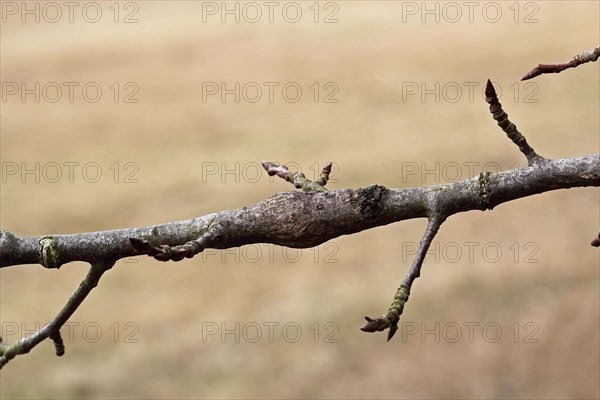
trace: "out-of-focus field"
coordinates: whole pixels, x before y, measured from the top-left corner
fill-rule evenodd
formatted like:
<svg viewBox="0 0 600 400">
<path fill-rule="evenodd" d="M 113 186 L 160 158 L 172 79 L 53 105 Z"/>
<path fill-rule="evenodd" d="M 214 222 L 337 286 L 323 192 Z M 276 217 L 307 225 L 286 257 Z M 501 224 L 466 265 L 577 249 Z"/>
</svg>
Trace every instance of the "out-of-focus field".
<svg viewBox="0 0 600 400">
<path fill-rule="evenodd" d="M 271 24 L 266 4 L 258 2 L 263 17 L 254 24 L 255 10 L 230 1 L 227 8 L 240 7 L 240 22 L 221 12 L 222 2 L 153 2 L 99 3 L 103 14 L 97 24 L 85 21 L 80 4 L 69 23 L 67 7 L 57 2 L 65 15 L 55 23 L 3 12 L 1 30 L 1 151 L 2 167 L 0 227 L 19 236 L 74 233 L 158 224 L 248 205 L 293 187 L 258 170 L 258 161 L 271 160 L 301 166 L 312 179 L 327 160 L 336 162 L 330 189 L 365 187 L 375 182 L 392 188 L 429 185 L 469 178 L 488 166 L 492 171 L 524 165 L 524 158 L 494 123 L 481 92 L 488 77 L 497 83 L 505 110 L 537 151 L 552 159 L 599 152 L 599 62 L 519 84 L 520 77 L 538 63 L 560 62 L 599 44 L 599 2 L 475 2 L 470 21 L 469 6 L 439 2 L 295 2 L 303 13 L 296 24 L 285 21 L 295 16 L 291 3 L 276 3 Z M 160 263 L 146 257 L 122 260 L 107 274 L 63 330 L 67 355 L 57 359 L 49 342 L 11 361 L 0 373 L 1 398 L 599 398 L 600 365 L 599 252 L 588 244 L 600 226 L 598 188 L 551 192 L 501 205 L 496 210 L 452 216 L 442 227 L 402 317 L 401 329 L 389 344 L 383 334 L 362 334 L 363 316 L 384 313 L 406 271 L 425 226 L 425 220 L 408 221 L 336 239 L 317 248 L 300 251 L 263 245 L 219 253 L 213 251 L 178 263 Z M 52 271 L 36 265 L 5 268 L 0 271 L 0 335 L 10 344 L 53 317 L 84 276 L 88 265 L 74 262 Z M 206 95 L 209 82 L 229 86 L 251 84 L 236 103 L 233 95 Z M 23 82 L 31 89 L 40 81 L 40 102 L 34 94 L 8 93 Z M 295 96 L 294 86 L 303 89 L 299 102 L 286 101 L 280 89 L 289 83 L 288 99 Z M 93 103 L 94 86 L 102 88 L 102 99 Z M 265 82 L 274 82 L 273 102 Z M 217 7 L 217 15 L 202 14 L 209 7 Z M 56 89 L 53 81 L 64 91 L 55 103 Z M 256 86 L 264 89 L 254 104 Z M 67 84 L 75 88 L 71 103 Z M 127 16 L 138 22 L 122 23 Z M 322 23 L 327 16 L 338 22 Z"/>
</svg>

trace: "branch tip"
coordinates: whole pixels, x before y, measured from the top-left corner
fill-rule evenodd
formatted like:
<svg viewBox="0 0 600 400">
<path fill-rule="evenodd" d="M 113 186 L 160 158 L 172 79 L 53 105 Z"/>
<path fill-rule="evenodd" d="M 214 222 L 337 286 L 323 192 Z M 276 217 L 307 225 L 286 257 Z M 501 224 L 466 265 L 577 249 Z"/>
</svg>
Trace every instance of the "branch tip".
<svg viewBox="0 0 600 400">
<path fill-rule="evenodd" d="M 486 85 L 485 91 L 486 101 L 488 104 L 493 101 L 497 101 L 497 95 L 494 87 L 490 79 L 488 79 Z"/>
<path fill-rule="evenodd" d="M 599 230 L 598 236 L 593 239 L 591 243 L 592 246 L 596 247 L 600 247 L 600 232 Z"/>
</svg>

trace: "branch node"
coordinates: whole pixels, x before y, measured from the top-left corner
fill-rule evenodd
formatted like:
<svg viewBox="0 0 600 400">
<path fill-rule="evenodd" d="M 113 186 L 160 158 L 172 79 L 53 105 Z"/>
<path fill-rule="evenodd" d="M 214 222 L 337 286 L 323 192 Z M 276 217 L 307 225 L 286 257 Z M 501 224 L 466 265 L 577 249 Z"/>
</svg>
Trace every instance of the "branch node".
<svg viewBox="0 0 600 400">
<path fill-rule="evenodd" d="M 57 329 L 49 333 L 49 337 L 54 343 L 56 355 L 60 357 L 60 356 L 64 355 L 65 351 L 65 348 L 63 340 L 61 336 L 60 330 Z"/>
<path fill-rule="evenodd" d="M 480 173 L 479 178 L 479 196 L 481 205 L 480 208 L 483 211 L 487 210 L 491 210 L 494 208 L 490 204 L 491 190 L 490 185 L 490 178 L 491 172 L 487 171 L 489 172 L 484 173 Z"/>
<path fill-rule="evenodd" d="M 46 268 L 52 269 L 55 268 L 57 269 L 60 268 L 61 264 L 59 260 L 60 254 L 56 248 L 56 244 L 54 239 L 52 236 L 48 236 L 43 238 L 38 242 L 41 246 L 40 253 L 40 264 Z"/>
</svg>

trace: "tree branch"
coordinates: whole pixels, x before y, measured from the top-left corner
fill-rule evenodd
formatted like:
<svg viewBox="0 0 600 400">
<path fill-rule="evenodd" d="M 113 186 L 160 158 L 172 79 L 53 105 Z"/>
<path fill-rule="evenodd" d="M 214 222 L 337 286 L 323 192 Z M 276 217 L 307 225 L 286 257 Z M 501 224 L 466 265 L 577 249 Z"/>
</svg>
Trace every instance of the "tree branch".
<svg viewBox="0 0 600 400">
<path fill-rule="evenodd" d="M 137 243 L 145 240 L 152 246 L 178 246 L 201 239 L 201 248 L 224 249 L 258 243 L 268 243 L 295 248 L 306 248 L 316 246 L 336 237 L 408 219 L 429 217 L 434 211 L 447 216 L 466 211 L 491 209 L 500 204 L 524 197 L 559 189 L 600 186 L 600 154 L 548 161 L 540 165 L 495 173 L 488 173 L 458 182 L 427 187 L 392 189 L 377 185 L 359 189 L 347 189 L 328 191 L 304 191 L 282 192 L 253 205 L 239 209 L 222 211 L 187 220 L 143 227 L 106 231 L 61 235 L 51 235 L 20 238 L 8 231 L 0 231 L 0 268 L 23 264 L 39 264 L 47 268 L 58 268 L 64 264 L 75 261 L 94 263 L 134 256 L 148 252 L 133 246 L 130 237 Z M 202 238 L 208 231 L 212 233 Z"/>
</svg>

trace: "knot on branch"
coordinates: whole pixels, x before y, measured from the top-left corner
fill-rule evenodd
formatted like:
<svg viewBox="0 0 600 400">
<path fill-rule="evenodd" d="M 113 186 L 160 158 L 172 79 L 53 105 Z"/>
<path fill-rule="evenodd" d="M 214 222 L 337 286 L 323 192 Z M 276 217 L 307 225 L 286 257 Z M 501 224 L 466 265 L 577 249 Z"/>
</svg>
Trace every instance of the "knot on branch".
<svg viewBox="0 0 600 400">
<path fill-rule="evenodd" d="M 55 248 L 56 244 L 54 238 L 50 236 L 40 239 L 39 244 L 42 246 L 40 250 L 40 264 L 49 269 L 56 268 L 56 269 L 60 268 L 61 264 L 59 260 L 60 252 Z"/>
<path fill-rule="evenodd" d="M 262 161 L 262 166 L 267 172 L 269 176 L 276 175 L 285 180 L 292 183 L 297 189 L 301 189 L 305 191 L 318 191 L 327 190 L 325 186 L 329 180 L 329 176 L 331 172 L 332 166 L 331 162 L 327 163 L 323 168 L 320 177 L 314 182 L 306 178 L 302 172 L 291 173 L 287 166 L 269 162 L 267 161 Z"/>
<path fill-rule="evenodd" d="M 479 196 L 481 205 L 480 207 L 481 211 L 490 210 L 493 208 L 490 204 L 491 190 L 489 186 L 491 172 L 487 172 L 485 173 L 480 173 L 479 178 Z"/>
<path fill-rule="evenodd" d="M 382 209 L 382 199 L 388 189 L 380 185 L 372 185 L 366 188 L 357 189 L 357 197 L 351 199 L 351 204 L 359 210 L 362 217 L 367 223 L 377 219 Z"/>
</svg>

